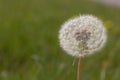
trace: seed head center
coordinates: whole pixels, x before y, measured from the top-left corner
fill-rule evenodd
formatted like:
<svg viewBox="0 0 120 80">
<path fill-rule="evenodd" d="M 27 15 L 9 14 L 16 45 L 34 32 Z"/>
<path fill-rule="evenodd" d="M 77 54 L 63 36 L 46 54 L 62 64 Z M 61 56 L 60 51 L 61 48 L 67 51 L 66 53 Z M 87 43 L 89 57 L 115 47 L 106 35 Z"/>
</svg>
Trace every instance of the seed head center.
<svg viewBox="0 0 120 80">
<path fill-rule="evenodd" d="M 75 35 L 77 41 L 81 41 L 85 42 L 89 40 L 90 38 L 91 33 L 86 30 L 82 30 L 84 31 L 79 32 L 78 31 Z"/>
</svg>

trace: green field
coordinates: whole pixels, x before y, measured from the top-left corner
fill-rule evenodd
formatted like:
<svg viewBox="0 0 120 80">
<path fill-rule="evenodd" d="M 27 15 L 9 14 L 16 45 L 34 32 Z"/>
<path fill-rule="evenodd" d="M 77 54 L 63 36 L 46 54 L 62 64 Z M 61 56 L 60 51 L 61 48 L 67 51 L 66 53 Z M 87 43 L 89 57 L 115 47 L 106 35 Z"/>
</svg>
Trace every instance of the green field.
<svg viewBox="0 0 120 80">
<path fill-rule="evenodd" d="M 60 27 L 65 21 L 72 17 L 79 16 L 77 15 L 84 14 L 91 14 L 96 16 L 103 20 L 105 27 L 106 25 L 108 37 L 106 45 L 103 49 L 95 54 L 89 56 L 84 58 L 82 66 L 82 80 L 120 80 L 120 8 L 117 8 L 87 1 L 88 0 L 0 0 L 0 80 L 76 80 L 77 59 L 74 65 L 72 65 L 74 59 L 75 58 L 68 55 L 61 49 L 59 45 L 58 34 Z M 102 75 L 105 71 L 105 79 L 102 79 Z"/>
</svg>

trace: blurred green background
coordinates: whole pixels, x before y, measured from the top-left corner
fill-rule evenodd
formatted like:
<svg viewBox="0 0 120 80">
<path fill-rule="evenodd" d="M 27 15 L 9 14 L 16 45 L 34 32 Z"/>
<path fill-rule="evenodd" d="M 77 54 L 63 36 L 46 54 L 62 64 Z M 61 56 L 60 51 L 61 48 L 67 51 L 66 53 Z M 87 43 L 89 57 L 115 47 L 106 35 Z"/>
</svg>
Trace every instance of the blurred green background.
<svg viewBox="0 0 120 80">
<path fill-rule="evenodd" d="M 58 32 L 60 28 L 61 24 L 71 17 L 77 16 L 80 14 L 92 14 L 98 17 L 103 20 L 105 27 L 106 25 L 108 35 L 108 39 L 105 47 L 100 51 L 95 54 L 89 56 L 84 58 L 82 66 L 82 80 L 120 80 L 120 25 L 120 8 L 117 8 L 96 3 L 85 0 L 0 0 L 0 80 L 76 80 L 77 59 L 74 65 L 72 65 L 74 58 L 68 55 L 59 47 Z"/>
</svg>

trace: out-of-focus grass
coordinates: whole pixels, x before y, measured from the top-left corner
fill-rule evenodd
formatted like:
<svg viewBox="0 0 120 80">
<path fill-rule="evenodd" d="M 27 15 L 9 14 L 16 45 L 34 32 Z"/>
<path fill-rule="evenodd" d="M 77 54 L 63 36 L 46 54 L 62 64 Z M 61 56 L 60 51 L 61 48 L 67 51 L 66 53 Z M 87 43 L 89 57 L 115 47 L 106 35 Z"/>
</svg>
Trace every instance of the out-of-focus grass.
<svg viewBox="0 0 120 80">
<path fill-rule="evenodd" d="M 58 34 L 59 29 L 62 23 L 69 18 L 73 16 L 77 16 L 80 14 L 92 14 L 99 17 L 99 18 L 103 20 L 106 27 L 108 31 L 108 40 L 105 47 L 100 51 L 93 55 L 84 58 L 82 68 L 82 80 L 100 80 L 102 72 L 105 68 L 106 76 L 105 80 L 120 80 L 120 46 L 120 13 L 120 9 L 117 9 L 109 6 L 105 6 L 83 0 L 0 0 L 0 80 L 75 80 L 76 78 L 76 63 L 73 67 L 72 64 L 74 58 L 68 55 L 59 47 Z"/>
</svg>

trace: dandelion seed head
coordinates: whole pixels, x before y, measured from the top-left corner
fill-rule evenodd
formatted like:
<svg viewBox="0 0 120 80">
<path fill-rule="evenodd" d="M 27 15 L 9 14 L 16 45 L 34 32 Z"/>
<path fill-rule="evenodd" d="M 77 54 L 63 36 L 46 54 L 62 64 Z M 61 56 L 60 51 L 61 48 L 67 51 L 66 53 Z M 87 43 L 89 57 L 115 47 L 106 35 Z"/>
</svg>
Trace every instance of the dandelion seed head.
<svg viewBox="0 0 120 80">
<path fill-rule="evenodd" d="M 60 30 L 59 32 L 59 36 L 60 46 L 69 54 L 76 57 L 83 56 L 94 53 L 96 51 L 100 50 L 104 45 L 106 41 L 106 30 L 103 24 L 99 19 L 94 16 L 90 15 L 81 15 L 83 16 L 79 16 L 73 19 L 71 19 L 67 21 L 62 25 Z"/>
</svg>

